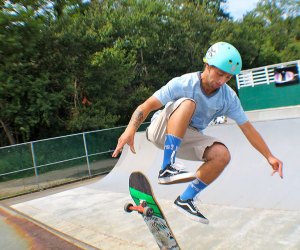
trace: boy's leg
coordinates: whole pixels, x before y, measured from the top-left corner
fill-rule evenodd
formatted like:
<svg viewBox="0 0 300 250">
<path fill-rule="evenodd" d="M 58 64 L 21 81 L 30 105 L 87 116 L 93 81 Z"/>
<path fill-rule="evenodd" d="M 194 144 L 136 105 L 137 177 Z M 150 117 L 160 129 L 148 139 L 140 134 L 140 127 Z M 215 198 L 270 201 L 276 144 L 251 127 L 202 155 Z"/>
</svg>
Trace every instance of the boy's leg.
<svg viewBox="0 0 300 250">
<path fill-rule="evenodd" d="M 178 107 L 184 108 L 188 108 L 186 105 L 185 107 L 181 104 L 188 103 L 185 101 L 189 101 L 190 107 L 193 106 L 193 113 L 195 108 L 195 104 L 193 100 L 188 98 L 181 98 L 175 102 L 170 105 L 165 107 L 156 117 L 151 123 L 146 132 L 147 138 L 150 141 L 156 146 L 161 149 L 164 149 L 165 139 L 165 135 L 168 133 L 174 133 L 173 135 L 177 136 L 177 137 L 182 139 L 184 135 L 192 115 L 191 113 L 189 118 L 187 116 L 188 122 L 180 119 L 180 114 L 183 113 Z M 176 126 L 176 120 L 179 120 L 177 124 Z M 172 118 L 170 125 L 169 123 L 171 118 Z"/>
<path fill-rule="evenodd" d="M 176 155 L 177 151 L 180 147 L 181 141 L 184 136 L 193 114 L 195 109 L 195 103 L 192 99 L 183 98 L 165 108 L 162 112 L 150 126 L 147 132 L 148 136 L 147 135 L 148 139 L 161 148 L 163 144 L 164 153 L 164 157 L 158 179 L 159 179 L 159 183 L 170 183 L 178 181 L 186 181 L 191 180 L 195 178 L 194 174 L 184 171 L 181 169 L 176 168 L 175 163 Z M 164 142 L 162 143 L 162 138 L 164 138 Z"/>
<path fill-rule="evenodd" d="M 209 222 L 199 211 L 197 207 L 194 202 L 194 198 L 220 175 L 224 169 L 228 164 L 230 160 L 230 154 L 226 146 L 220 143 L 216 142 L 212 146 L 208 147 L 204 152 L 203 158 L 207 161 L 197 170 L 196 177 L 197 177 L 194 181 L 190 183 L 186 189 L 174 202 L 175 206 L 179 211 L 184 213 L 190 217 L 191 219 L 199 221 L 206 224 Z"/>
</svg>

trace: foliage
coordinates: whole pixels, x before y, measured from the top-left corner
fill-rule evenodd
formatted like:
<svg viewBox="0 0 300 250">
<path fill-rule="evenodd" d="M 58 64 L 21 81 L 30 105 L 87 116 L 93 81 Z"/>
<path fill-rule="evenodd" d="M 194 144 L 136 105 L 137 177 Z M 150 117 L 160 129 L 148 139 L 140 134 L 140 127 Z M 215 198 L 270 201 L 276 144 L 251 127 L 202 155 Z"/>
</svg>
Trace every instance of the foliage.
<svg viewBox="0 0 300 250">
<path fill-rule="evenodd" d="M 72 133 L 104 128 L 127 124 L 135 107 L 173 77 L 189 72 L 202 70 L 203 65 L 202 58 L 210 45 L 217 41 L 227 41 L 236 46 L 243 56 L 243 69 L 300 59 L 300 35 L 299 0 L 260 0 L 254 10 L 249 12 L 240 21 L 233 21 L 223 8 L 227 4 L 226 0 L 207 1 L 175 0 L 112 0 L 92 1 L 70 0 L 34 0 L 28 1 L 1 1 L 0 15 L 0 146 Z"/>
</svg>

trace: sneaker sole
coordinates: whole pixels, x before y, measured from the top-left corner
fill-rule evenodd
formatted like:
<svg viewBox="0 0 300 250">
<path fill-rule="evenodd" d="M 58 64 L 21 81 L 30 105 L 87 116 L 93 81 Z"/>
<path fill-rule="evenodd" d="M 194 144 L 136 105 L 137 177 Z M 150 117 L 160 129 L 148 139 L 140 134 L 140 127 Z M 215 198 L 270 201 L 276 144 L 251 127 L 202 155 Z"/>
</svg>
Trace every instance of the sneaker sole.
<svg viewBox="0 0 300 250">
<path fill-rule="evenodd" d="M 204 224 L 209 224 L 209 220 L 207 219 L 201 218 L 193 215 L 188 212 L 187 212 L 183 209 L 175 204 L 173 204 L 173 207 L 178 211 L 186 216 L 190 219 L 195 221 L 200 222 Z"/>
<path fill-rule="evenodd" d="M 195 174 L 191 173 L 186 173 L 184 174 L 176 175 L 168 177 L 162 178 L 158 178 L 158 183 L 161 184 L 168 184 L 183 183 L 192 181 L 197 178 L 196 177 Z"/>
</svg>

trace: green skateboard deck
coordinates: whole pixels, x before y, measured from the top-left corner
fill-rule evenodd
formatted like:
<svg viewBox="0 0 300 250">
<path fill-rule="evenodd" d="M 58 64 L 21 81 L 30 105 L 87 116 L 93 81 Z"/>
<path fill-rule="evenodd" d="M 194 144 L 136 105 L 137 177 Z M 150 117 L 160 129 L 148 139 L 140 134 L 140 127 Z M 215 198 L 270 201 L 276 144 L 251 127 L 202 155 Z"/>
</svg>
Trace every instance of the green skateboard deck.
<svg viewBox="0 0 300 250">
<path fill-rule="evenodd" d="M 162 211 L 159 205 L 154 196 L 152 189 L 148 180 L 146 176 L 140 172 L 133 172 L 129 178 L 129 190 L 133 200 L 136 206 L 129 203 L 125 205 L 124 209 L 128 212 L 134 211 L 138 211 L 142 216 L 148 227 L 150 231 L 154 237 L 160 249 L 172 249 L 176 250 L 180 248 Z"/>
</svg>

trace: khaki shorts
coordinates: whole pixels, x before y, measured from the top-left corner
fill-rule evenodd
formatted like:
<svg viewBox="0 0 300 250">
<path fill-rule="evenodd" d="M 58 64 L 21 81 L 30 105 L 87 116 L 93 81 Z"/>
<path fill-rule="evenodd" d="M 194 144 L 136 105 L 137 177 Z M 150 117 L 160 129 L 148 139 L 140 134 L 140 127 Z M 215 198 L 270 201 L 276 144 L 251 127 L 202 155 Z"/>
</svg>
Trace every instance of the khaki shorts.
<svg viewBox="0 0 300 250">
<path fill-rule="evenodd" d="M 225 144 L 219 140 L 215 138 L 205 135 L 201 133 L 196 129 L 192 127 L 188 127 L 184 136 L 180 147 L 176 154 L 178 158 L 195 161 L 201 161 L 205 160 L 203 157 L 204 152 L 207 147 L 211 146 L 215 143 L 220 143 Z M 188 100 L 194 100 L 187 98 L 181 98 L 170 105 L 164 108 L 155 119 L 151 123 L 146 132 L 147 139 L 160 149 L 164 149 L 165 136 L 166 132 L 167 123 L 169 119 L 172 114 L 180 105 L 183 101 Z"/>
</svg>

